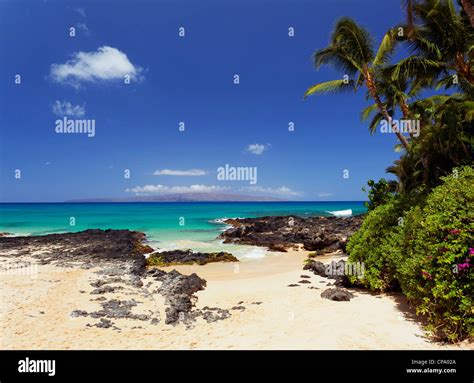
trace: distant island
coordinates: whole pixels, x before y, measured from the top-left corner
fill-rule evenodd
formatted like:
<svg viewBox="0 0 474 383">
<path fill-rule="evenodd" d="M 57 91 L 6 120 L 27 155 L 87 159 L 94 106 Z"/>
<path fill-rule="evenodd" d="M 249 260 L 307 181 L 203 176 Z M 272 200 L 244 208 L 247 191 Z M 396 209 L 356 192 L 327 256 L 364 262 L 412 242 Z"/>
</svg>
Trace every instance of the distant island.
<svg viewBox="0 0 474 383">
<path fill-rule="evenodd" d="M 140 202 L 273 202 L 284 201 L 286 200 L 267 196 L 257 196 L 237 194 L 207 193 L 178 193 L 174 194 L 159 195 L 147 196 L 137 196 L 118 198 L 99 198 L 75 199 L 64 201 L 68 203 L 102 203 L 113 202 L 117 203 Z"/>
</svg>

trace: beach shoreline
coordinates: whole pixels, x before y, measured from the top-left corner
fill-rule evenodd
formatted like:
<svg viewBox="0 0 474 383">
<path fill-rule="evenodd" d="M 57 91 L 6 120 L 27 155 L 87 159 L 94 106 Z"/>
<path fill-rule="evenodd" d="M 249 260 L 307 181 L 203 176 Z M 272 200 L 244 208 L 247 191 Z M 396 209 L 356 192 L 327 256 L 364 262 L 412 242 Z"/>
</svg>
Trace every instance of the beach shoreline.
<svg viewBox="0 0 474 383">
<path fill-rule="evenodd" d="M 165 324 L 166 309 L 165 298 L 158 294 L 145 294 L 143 288 L 156 283 L 147 272 L 142 278 L 144 287 L 138 288 L 129 284 L 110 284 L 122 288 L 98 295 L 91 294 L 95 289 L 91 286 L 101 269 L 96 267 L 86 268 L 49 264 L 38 264 L 37 259 L 22 256 L 14 258 L 0 256 L 0 264 L 4 270 L 6 265 L 23 261 L 35 266 L 36 272 L 23 276 L 0 273 L 2 289 L 1 322 L 1 349 L 13 350 L 24 349 L 233 349 L 311 349 L 315 350 L 340 349 L 457 349 L 472 348 L 470 344 L 445 345 L 431 341 L 425 337 L 420 323 L 415 319 L 404 298 L 397 294 L 374 295 L 363 291 L 353 290 L 355 297 L 348 302 L 335 302 L 320 297 L 330 280 L 301 270 L 309 252 L 299 249 L 270 255 L 263 258 L 231 263 L 210 263 L 206 265 L 185 265 L 159 268 L 167 273 L 176 270 L 184 275 L 196 273 L 207 282 L 206 288 L 196 293 L 195 309 L 231 313 L 225 319 L 208 322 L 199 316 L 192 324 Z M 135 318 L 115 318 L 111 327 L 97 327 L 101 322 L 89 316 L 71 316 L 73 310 L 96 312 L 101 309 L 102 299 L 138 302 L 133 309 Z M 342 259 L 345 255 L 338 253 L 317 257 L 324 262 Z M 159 323 L 137 320 L 141 315 L 153 315 Z M 304 274 L 309 283 L 298 284 Z"/>
</svg>

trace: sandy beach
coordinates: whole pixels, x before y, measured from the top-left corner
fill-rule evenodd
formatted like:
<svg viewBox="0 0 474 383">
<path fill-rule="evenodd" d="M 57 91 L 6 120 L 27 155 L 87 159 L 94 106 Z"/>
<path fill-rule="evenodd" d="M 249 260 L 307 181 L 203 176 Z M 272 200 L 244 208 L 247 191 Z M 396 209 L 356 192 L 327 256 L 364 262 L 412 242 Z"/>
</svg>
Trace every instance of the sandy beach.
<svg viewBox="0 0 474 383">
<path fill-rule="evenodd" d="M 154 315 L 160 323 L 152 324 L 138 320 L 122 319 L 114 320 L 114 326 L 109 328 L 94 327 L 98 321 L 90 317 L 71 317 L 73 310 L 100 311 L 100 296 L 90 294 L 94 289 L 90 284 L 97 276 L 98 268 L 84 269 L 51 265 L 38 265 L 35 260 L 22 257 L 21 261 L 33 263 L 28 275 L 17 275 L 11 272 L 0 272 L 0 341 L 1 349 L 316 349 L 453 349 L 472 348 L 471 344 L 447 345 L 435 343 L 426 338 L 420 324 L 401 295 L 374 295 L 354 289 L 355 298 L 348 302 L 336 302 L 321 298 L 320 294 L 326 287 L 328 280 L 301 269 L 308 252 L 300 250 L 273 254 L 264 258 L 234 263 L 214 263 L 201 266 L 180 266 L 164 268 L 165 272 L 175 269 L 184 274 L 196 273 L 207 281 L 207 288 L 197 293 L 197 309 L 207 306 L 230 310 L 230 318 L 209 323 L 200 318 L 190 326 L 164 324 L 165 305 L 162 295 L 143 294 L 140 289 L 125 285 L 116 291 L 105 294 L 108 299 L 133 299 L 138 303 L 133 313 Z M 0 264 L 4 271 L 8 265 L 18 264 L 19 259 L 1 257 Z M 317 258 L 325 262 L 340 259 L 341 255 L 335 254 Z M 145 287 L 152 288 L 157 282 L 147 277 L 142 279 Z M 310 282 L 293 287 L 287 287 L 302 280 L 301 275 L 310 276 L 306 280 Z"/>
</svg>

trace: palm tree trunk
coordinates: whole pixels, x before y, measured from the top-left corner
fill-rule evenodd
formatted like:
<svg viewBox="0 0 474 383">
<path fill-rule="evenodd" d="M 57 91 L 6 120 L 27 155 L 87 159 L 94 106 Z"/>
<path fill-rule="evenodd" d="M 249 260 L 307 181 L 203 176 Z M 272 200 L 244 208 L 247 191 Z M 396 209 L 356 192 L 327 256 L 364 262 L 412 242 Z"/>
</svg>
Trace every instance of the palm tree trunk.
<svg viewBox="0 0 474 383">
<path fill-rule="evenodd" d="M 461 0 L 461 3 L 463 8 L 467 15 L 471 25 L 474 29 L 474 4 L 470 1 L 472 0 Z"/>
<path fill-rule="evenodd" d="M 405 99 L 402 97 L 400 97 L 400 102 L 399 100 L 400 107 L 402 111 L 403 119 L 405 120 L 409 120 L 410 118 L 410 111 Z M 411 120 L 409 123 L 409 134 L 412 139 L 413 139 L 414 136 L 412 131 L 411 130 Z"/>
<path fill-rule="evenodd" d="M 388 122 L 393 121 L 387 110 L 385 106 L 381 100 L 376 88 L 375 82 L 369 69 L 365 68 L 363 73 L 366 84 L 370 94 L 373 99 L 378 107 L 380 112 Z M 393 123 L 392 125 L 392 129 L 395 133 L 397 137 L 405 149 L 408 150 L 409 146 L 408 142 L 405 137 L 399 132 L 398 127 L 397 129 Z"/>
<path fill-rule="evenodd" d="M 472 73 L 471 72 L 470 65 L 464 61 L 464 56 L 461 52 L 457 52 L 455 56 L 456 68 L 456 69 L 470 84 L 474 85 L 474 77 Z"/>
<path fill-rule="evenodd" d="M 414 27 L 413 8 L 413 0 L 407 0 L 406 2 L 407 22 L 408 30 L 407 37 L 411 42 L 414 38 Z"/>
</svg>

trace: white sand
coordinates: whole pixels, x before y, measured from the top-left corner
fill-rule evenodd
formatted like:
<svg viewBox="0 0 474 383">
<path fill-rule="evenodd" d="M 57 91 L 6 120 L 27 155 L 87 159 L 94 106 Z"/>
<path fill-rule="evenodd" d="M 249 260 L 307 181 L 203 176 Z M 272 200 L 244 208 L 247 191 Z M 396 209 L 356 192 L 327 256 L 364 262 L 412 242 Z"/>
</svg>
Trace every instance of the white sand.
<svg viewBox="0 0 474 383">
<path fill-rule="evenodd" d="M 183 273 L 195 272 L 208 282 L 205 290 L 198 293 L 197 308 L 206 306 L 230 309 L 242 301 L 246 311 L 231 310 L 232 317 L 210 324 L 199 318 L 192 329 L 186 329 L 184 325 L 172 326 L 164 324 L 164 299 L 159 294 L 149 299 L 140 294 L 137 289 L 127 287 L 117 293 L 106 294 L 107 299 L 136 299 L 141 304 L 132 310 L 138 314 L 160 311 L 162 321 L 157 325 L 130 319 L 113 320 L 121 331 L 86 326 L 87 322 L 94 325 L 99 320 L 88 317 L 71 318 L 70 313 L 75 310 L 97 311 L 100 306 L 89 293 L 93 288 L 88 283 L 98 278 L 94 271 L 59 267 L 51 265 L 38 266 L 36 275 L 10 275 L 0 272 L 0 349 L 411 349 L 472 348 L 472 344 L 446 346 L 431 342 L 424 335 L 419 323 L 412 320 L 403 297 L 396 295 L 372 295 L 355 291 L 356 297 L 349 302 L 336 302 L 323 299 L 319 295 L 326 287 L 327 280 L 302 270 L 302 264 L 307 255 L 303 252 L 292 252 L 234 264 L 230 263 L 172 267 Z M 312 283 L 294 287 L 286 287 L 301 280 L 301 274 L 309 275 Z M 12 262 L 12 258 L 0 258 L 0 267 Z M 329 262 L 333 257 L 319 258 Z M 309 289 L 311 285 L 320 289 Z M 251 302 L 263 302 L 258 305 Z M 152 280 L 147 278 L 145 284 Z"/>
</svg>

